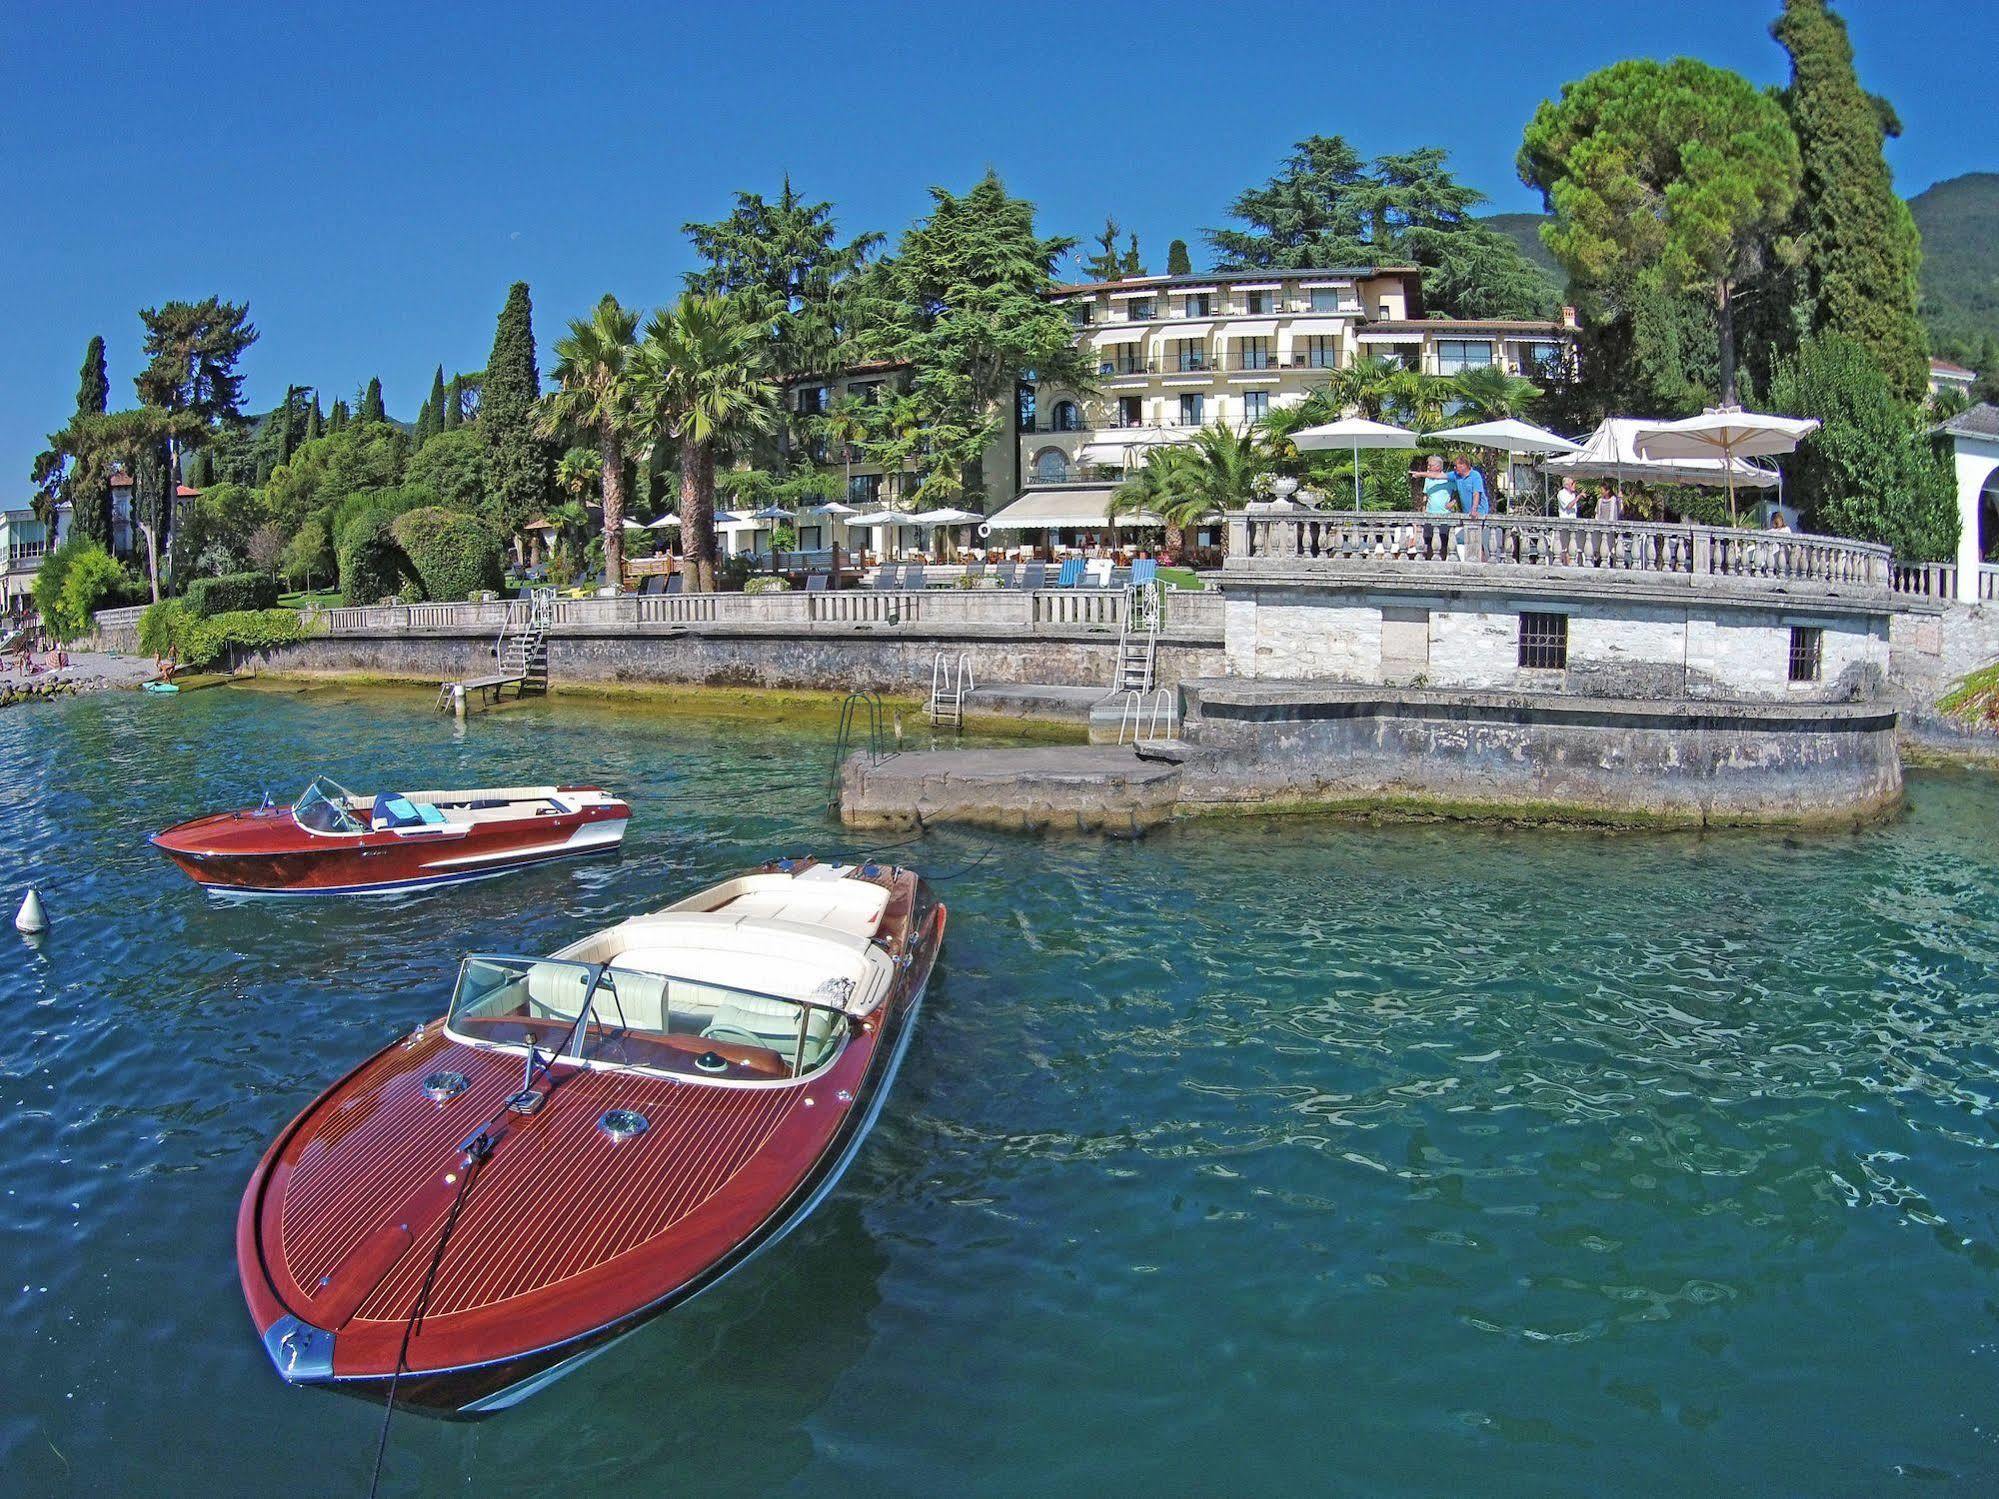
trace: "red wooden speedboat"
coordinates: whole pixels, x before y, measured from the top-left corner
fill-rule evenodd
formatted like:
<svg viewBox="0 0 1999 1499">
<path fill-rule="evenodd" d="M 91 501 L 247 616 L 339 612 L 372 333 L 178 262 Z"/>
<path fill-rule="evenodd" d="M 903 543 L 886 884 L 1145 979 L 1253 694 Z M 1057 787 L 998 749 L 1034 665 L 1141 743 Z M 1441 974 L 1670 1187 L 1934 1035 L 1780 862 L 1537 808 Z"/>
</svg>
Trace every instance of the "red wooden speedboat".
<svg viewBox="0 0 1999 1499">
<path fill-rule="evenodd" d="M 655 913 L 634 917 L 543 958 L 472 956 L 464 960 L 448 1014 L 384 1049 L 321 1096 L 269 1146 L 243 1197 L 237 1228 L 238 1267 L 252 1317 L 281 1376 L 440 1414 L 471 1417 L 507 1407 L 567 1372 L 643 1322 L 711 1286 L 796 1225 L 832 1188 L 879 1112 L 907 1045 L 944 930 L 946 911 L 913 871 L 782 859 Z"/>
<path fill-rule="evenodd" d="M 290 806 L 271 805 L 195 818 L 152 835 L 150 841 L 196 881 L 213 892 L 249 895 L 324 895 L 408 891 L 490 876 L 548 860 L 615 849 L 621 843 L 631 811 L 627 803 L 595 786 L 558 786 L 410 792 L 356 796 L 322 776 Z"/>
</svg>

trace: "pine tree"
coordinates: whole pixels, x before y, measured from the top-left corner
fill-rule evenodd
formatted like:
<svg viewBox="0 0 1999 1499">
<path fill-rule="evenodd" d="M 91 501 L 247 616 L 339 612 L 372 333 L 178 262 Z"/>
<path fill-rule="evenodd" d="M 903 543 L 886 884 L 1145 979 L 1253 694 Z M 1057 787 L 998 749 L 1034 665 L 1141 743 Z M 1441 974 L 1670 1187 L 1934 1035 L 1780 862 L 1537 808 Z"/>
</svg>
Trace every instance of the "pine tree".
<svg viewBox="0 0 1999 1499">
<path fill-rule="evenodd" d="M 532 324 L 532 304 L 526 282 L 514 283 L 497 321 L 495 339 L 485 372 L 479 421 L 493 461 L 493 519 L 510 534 L 546 507 L 553 482 L 553 458 L 549 446 L 536 432 L 536 407 L 541 391 Z"/>
<path fill-rule="evenodd" d="M 332 432 L 339 432 L 347 426 L 351 419 L 350 409 L 344 399 L 336 398 L 330 410 L 327 431 Z"/>
<path fill-rule="evenodd" d="M 1174 239 L 1169 246 L 1167 268 L 1167 275 L 1182 276 L 1192 274 L 1191 260 L 1187 244 L 1184 240 Z"/>
<path fill-rule="evenodd" d="M 1788 0 L 1771 32 L 1792 58 L 1792 81 L 1784 98 L 1800 152 L 1803 182 L 1796 213 L 1806 318 L 1809 331 L 1851 338 L 1871 351 L 1901 401 L 1921 401 L 1927 389 L 1927 341 L 1919 316 L 1921 240 L 1907 204 L 1896 194 L 1883 151 L 1884 136 L 1900 132 L 1891 110 L 1863 91 L 1854 72 L 1852 47 L 1843 21 L 1821 0 Z"/>
<path fill-rule="evenodd" d="M 454 430 L 463 423 L 463 385 L 462 376 L 454 374 L 447 392 L 443 409 L 442 430 Z"/>
<path fill-rule="evenodd" d="M 212 470 L 209 452 L 205 449 L 197 449 L 186 459 L 184 481 L 188 488 L 203 490 L 211 486 L 212 480 Z"/>
<path fill-rule="evenodd" d="M 1120 264 L 1120 274 L 1125 277 L 1136 277 L 1146 275 L 1146 270 L 1140 255 L 1138 240 L 1135 232 L 1129 235 L 1126 249 Z"/>
<path fill-rule="evenodd" d="M 362 421 L 384 422 L 387 420 L 381 385 L 379 377 L 371 377 L 361 397 L 358 409 L 358 418 Z"/>
<path fill-rule="evenodd" d="M 1107 216 L 1104 227 L 1094 241 L 1095 250 L 1084 262 L 1085 272 L 1092 281 L 1105 282 L 1117 280 L 1122 275 L 1123 259 L 1118 250 L 1118 240 L 1122 230 L 1113 216 Z"/>
</svg>

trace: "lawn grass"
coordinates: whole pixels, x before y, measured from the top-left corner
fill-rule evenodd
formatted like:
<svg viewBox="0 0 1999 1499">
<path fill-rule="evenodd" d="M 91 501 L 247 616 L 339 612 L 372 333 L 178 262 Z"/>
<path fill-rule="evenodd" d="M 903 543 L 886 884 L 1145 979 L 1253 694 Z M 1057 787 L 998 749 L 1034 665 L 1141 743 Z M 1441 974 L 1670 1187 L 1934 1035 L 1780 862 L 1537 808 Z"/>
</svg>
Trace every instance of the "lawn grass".
<svg viewBox="0 0 1999 1499">
<path fill-rule="evenodd" d="M 338 592 L 323 591 L 315 593 L 298 592 L 281 595 L 278 602 L 279 607 L 300 610 L 311 608 L 332 608 L 341 606 L 342 598 Z"/>
<path fill-rule="evenodd" d="M 1173 588 L 1191 591 L 1203 591 L 1204 585 L 1192 569 L 1181 567 L 1167 567 L 1163 566 L 1158 569 L 1157 576 L 1159 581 Z"/>
</svg>

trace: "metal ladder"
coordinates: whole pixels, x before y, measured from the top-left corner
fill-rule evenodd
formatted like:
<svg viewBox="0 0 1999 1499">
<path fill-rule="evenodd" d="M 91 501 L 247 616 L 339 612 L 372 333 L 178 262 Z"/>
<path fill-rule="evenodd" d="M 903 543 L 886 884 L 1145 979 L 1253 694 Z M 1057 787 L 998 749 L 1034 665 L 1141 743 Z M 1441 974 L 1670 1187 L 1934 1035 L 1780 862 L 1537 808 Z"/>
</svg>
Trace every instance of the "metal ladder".
<svg viewBox="0 0 1999 1499">
<path fill-rule="evenodd" d="M 842 703 L 828 784 L 828 805 L 836 810 L 839 806 L 842 770 L 855 737 L 864 727 L 867 735 L 867 753 L 871 765 L 878 765 L 891 756 L 885 747 L 883 705 L 879 695 L 871 690 L 859 689 L 850 692 Z"/>
<path fill-rule="evenodd" d="M 504 625 L 495 651 L 501 672 L 520 677 L 523 692 L 531 684 L 544 691 L 547 683 L 547 657 L 546 634 L 551 622 L 553 598 L 553 589 L 538 589 L 531 592 L 520 628 L 512 632 Z M 510 606 L 508 624 L 512 624 L 515 610 Z"/>
<path fill-rule="evenodd" d="M 1161 687 L 1149 692 L 1134 689 L 1125 693 L 1117 741 L 1120 746 L 1145 742 L 1169 742 L 1181 738 L 1177 696 L 1172 688 Z"/>
<path fill-rule="evenodd" d="M 965 697 L 975 688 L 967 654 L 959 653 L 954 667 L 947 653 L 939 652 L 933 664 L 933 681 L 926 713 L 933 727 L 948 725 L 962 733 Z"/>
<path fill-rule="evenodd" d="M 1158 591 L 1149 584 L 1127 588 L 1125 608 L 1118 641 L 1113 692 L 1150 693 L 1154 688 L 1158 637 L 1163 612 Z"/>
</svg>

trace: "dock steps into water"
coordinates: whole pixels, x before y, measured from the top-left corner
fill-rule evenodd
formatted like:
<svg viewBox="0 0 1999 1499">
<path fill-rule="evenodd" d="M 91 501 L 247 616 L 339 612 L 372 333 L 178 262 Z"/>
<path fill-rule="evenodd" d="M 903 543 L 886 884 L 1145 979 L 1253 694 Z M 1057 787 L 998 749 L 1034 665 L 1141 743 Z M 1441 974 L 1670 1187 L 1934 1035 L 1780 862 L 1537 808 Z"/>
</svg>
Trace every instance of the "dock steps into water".
<svg viewBox="0 0 1999 1499">
<path fill-rule="evenodd" d="M 511 686 L 517 699 L 531 690 L 545 692 L 547 687 L 547 654 L 546 635 L 552 614 L 553 591 L 536 589 L 527 599 L 512 601 L 494 649 L 497 671 L 444 682 L 440 687 L 437 708 L 462 716 L 472 699 L 496 704 Z"/>
<path fill-rule="evenodd" d="M 967 653 L 960 653 L 953 662 L 948 653 L 939 651 L 933 664 L 933 679 L 927 709 L 928 720 L 933 727 L 948 726 L 959 732 L 963 730 L 965 700 L 975 687 Z"/>
</svg>

